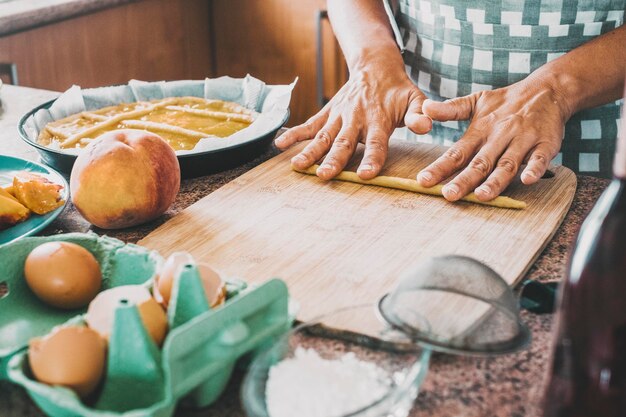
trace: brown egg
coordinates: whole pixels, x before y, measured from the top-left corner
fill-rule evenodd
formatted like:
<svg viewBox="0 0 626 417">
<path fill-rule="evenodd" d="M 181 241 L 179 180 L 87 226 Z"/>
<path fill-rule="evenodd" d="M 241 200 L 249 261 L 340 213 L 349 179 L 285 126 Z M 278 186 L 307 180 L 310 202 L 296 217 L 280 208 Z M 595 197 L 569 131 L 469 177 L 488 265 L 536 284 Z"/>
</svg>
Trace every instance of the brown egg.
<svg viewBox="0 0 626 417">
<path fill-rule="evenodd" d="M 24 274 L 27 284 L 39 299 L 52 306 L 64 309 L 74 309 L 86 306 L 96 295 L 101 288 L 102 276 L 98 262 L 94 256 L 86 249 L 79 245 L 68 242 L 48 242 L 38 246 L 30 252 L 26 259 L 24 266 Z"/>
<path fill-rule="evenodd" d="M 157 345 L 161 346 L 165 338 L 168 327 L 167 317 L 163 308 L 159 305 L 146 288 L 140 285 L 127 285 L 112 288 L 102 292 L 90 303 L 86 316 L 86 320 L 89 326 L 98 332 L 103 337 L 108 340 L 114 324 L 115 312 L 116 308 L 122 304 L 132 305 L 136 305 L 145 328 Z"/>
<path fill-rule="evenodd" d="M 218 273 L 209 266 L 209 265 L 201 263 L 198 267 L 207 299 L 208 303 L 212 308 L 222 304 L 225 302 L 227 293 L 225 284 Z"/>
<path fill-rule="evenodd" d="M 97 332 L 83 326 L 66 326 L 56 328 L 49 334 L 41 338 L 32 339 L 29 344 L 28 358 L 30 367 L 36 379 L 41 382 L 52 385 L 60 385 L 72 389 L 82 398 L 86 397 L 96 389 L 102 378 L 105 370 L 106 354 L 106 343 Z"/>
<path fill-rule="evenodd" d="M 200 274 L 208 304 L 212 307 L 222 304 L 225 300 L 226 296 L 226 289 L 225 284 L 218 273 L 208 265 L 203 263 L 197 264 L 189 253 L 185 252 L 176 252 L 171 255 L 167 259 L 157 276 L 153 291 L 155 299 L 161 303 L 164 307 L 168 307 L 171 296 L 174 279 L 175 276 L 180 273 L 182 267 L 187 264 L 196 264 Z"/>
<path fill-rule="evenodd" d="M 171 295 L 174 278 L 186 264 L 195 264 L 193 257 L 187 252 L 176 252 L 168 257 L 158 273 L 153 290 L 154 298 L 165 307 L 167 308 Z"/>
</svg>

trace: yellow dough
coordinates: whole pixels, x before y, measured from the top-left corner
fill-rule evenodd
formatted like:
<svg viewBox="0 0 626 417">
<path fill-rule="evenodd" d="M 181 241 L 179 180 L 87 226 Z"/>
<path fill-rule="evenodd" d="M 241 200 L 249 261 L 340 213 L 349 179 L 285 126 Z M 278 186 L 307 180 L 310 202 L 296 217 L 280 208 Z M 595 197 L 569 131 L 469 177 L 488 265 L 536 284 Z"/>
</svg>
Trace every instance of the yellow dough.
<svg viewBox="0 0 626 417">
<path fill-rule="evenodd" d="M 143 129 L 158 134 L 175 150 L 193 150 L 200 139 L 208 137 L 220 138 L 227 137 L 249 126 L 255 120 L 257 113 L 235 103 L 194 97 L 170 97 L 151 101 L 119 104 L 91 111 L 85 111 L 48 123 L 39 135 L 38 142 L 43 145 L 57 149 L 82 148 L 102 134 L 112 130 L 127 128 Z"/>
<path fill-rule="evenodd" d="M 385 176 L 378 176 L 370 180 L 362 180 L 355 172 L 347 171 L 343 171 L 332 179 L 367 185 L 373 185 L 382 187 L 409 191 L 424 194 L 439 196 L 443 196 L 442 191 L 442 185 L 438 185 L 428 188 L 422 186 L 415 180 L 405 178 Z M 474 193 L 472 193 L 462 198 L 463 201 L 484 205 L 502 208 L 513 209 L 526 209 L 526 204 L 525 202 L 507 197 L 500 196 L 490 201 L 482 201 L 477 198 Z M 298 169 L 292 165 L 292 169 L 297 172 L 310 175 L 316 175 L 316 171 L 319 165 L 314 165 L 305 170 Z"/>
</svg>

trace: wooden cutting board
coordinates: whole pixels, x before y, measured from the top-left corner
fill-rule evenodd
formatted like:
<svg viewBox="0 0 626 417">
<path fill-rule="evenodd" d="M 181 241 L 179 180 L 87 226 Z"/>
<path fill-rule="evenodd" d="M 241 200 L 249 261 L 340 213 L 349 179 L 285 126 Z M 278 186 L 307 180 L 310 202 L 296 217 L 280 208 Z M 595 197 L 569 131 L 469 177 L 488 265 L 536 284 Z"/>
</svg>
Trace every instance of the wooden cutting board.
<svg viewBox="0 0 626 417">
<path fill-rule="evenodd" d="M 556 167 L 552 171 L 555 175 L 529 187 L 515 182 L 504 194 L 528 202 L 526 210 L 500 209 L 463 202 L 451 204 L 442 198 L 383 188 L 336 181 L 323 182 L 316 177 L 293 172 L 290 167 L 290 159 L 302 146 L 279 155 L 243 175 L 189 207 L 138 243 L 159 251 L 165 256 L 177 251 L 188 251 L 197 259 L 207 262 L 227 275 L 241 277 L 250 282 L 260 282 L 278 276 L 287 282 L 291 294 L 301 305 L 299 318 L 305 320 L 340 307 L 375 301 L 393 288 L 402 272 L 421 259 L 444 254 L 459 254 L 473 257 L 496 269 L 511 286 L 520 280 L 553 235 L 569 208 L 576 188 L 576 177 L 568 168 Z M 414 178 L 417 172 L 441 154 L 446 148 L 432 145 L 418 145 L 393 142 L 383 175 Z M 355 170 L 364 150 L 360 146 L 348 169 Z"/>
</svg>

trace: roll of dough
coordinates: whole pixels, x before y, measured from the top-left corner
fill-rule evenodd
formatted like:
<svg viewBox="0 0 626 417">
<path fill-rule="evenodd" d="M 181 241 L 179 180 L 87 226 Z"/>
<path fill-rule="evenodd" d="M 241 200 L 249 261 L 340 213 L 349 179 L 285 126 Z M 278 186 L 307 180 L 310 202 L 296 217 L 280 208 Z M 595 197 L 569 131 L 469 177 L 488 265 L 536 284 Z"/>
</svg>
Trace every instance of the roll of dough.
<svg viewBox="0 0 626 417">
<path fill-rule="evenodd" d="M 422 187 L 416 180 L 398 177 L 382 176 L 378 176 L 369 180 L 363 180 L 355 172 L 347 171 L 343 171 L 332 179 L 367 185 L 372 185 L 424 194 L 439 196 L 443 196 L 442 191 L 443 185 L 436 185 L 432 187 Z M 516 200 L 509 197 L 499 196 L 489 201 L 480 201 L 473 192 L 469 194 L 461 199 L 461 200 L 473 203 L 501 208 L 514 209 L 526 209 L 526 204 L 524 201 Z M 298 169 L 292 165 L 292 169 L 297 172 L 310 175 L 315 175 L 319 165 L 314 165 L 304 170 Z"/>
</svg>

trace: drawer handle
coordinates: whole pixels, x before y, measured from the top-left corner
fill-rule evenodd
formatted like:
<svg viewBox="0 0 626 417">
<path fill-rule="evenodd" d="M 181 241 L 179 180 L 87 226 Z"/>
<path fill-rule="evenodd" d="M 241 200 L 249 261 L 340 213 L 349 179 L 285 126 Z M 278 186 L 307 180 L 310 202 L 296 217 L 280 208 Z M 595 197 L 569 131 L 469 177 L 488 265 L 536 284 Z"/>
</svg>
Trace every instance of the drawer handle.
<svg viewBox="0 0 626 417">
<path fill-rule="evenodd" d="M 8 75 L 10 80 L 10 84 L 18 86 L 18 82 L 17 65 L 14 63 L 0 63 L 0 75 Z"/>
</svg>

